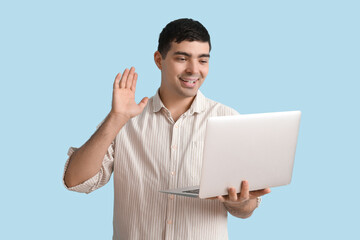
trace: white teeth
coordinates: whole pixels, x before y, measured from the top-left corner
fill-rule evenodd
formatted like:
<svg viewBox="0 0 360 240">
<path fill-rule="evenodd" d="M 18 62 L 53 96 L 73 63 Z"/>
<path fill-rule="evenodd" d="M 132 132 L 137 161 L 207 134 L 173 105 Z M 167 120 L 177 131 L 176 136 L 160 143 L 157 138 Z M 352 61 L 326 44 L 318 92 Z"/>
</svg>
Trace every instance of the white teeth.
<svg viewBox="0 0 360 240">
<path fill-rule="evenodd" d="M 181 78 L 180 78 L 182 81 L 190 83 L 195 83 L 196 81 L 197 80 L 190 81 L 192 80 L 185 80 Z"/>
</svg>

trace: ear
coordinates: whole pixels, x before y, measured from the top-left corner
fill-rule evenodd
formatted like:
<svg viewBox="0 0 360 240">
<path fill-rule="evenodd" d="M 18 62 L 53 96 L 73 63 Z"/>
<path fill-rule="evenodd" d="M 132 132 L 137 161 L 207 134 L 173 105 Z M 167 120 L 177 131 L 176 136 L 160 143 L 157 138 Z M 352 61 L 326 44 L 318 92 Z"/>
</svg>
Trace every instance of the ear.
<svg viewBox="0 0 360 240">
<path fill-rule="evenodd" d="M 161 63 L 162 57 L 159 51 L 156 51 L 154 54 L 154 59 L 155 63 L 160 70 L 162 70 L 162 65 Z"/>
</svg>

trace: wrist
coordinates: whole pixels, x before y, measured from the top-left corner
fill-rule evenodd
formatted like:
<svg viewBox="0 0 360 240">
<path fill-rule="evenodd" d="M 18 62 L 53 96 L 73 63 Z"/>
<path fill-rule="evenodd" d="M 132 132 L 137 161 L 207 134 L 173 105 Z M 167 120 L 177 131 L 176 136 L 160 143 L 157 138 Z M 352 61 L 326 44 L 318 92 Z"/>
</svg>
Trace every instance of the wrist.
<svg viewBox="0 0 360 240">
<path fill-rule="evenodd" d="M 111 111 L 110 112 L 108 115 L 108 118 L 113 121 L 119 123 L 125 123 L 130 120 L 131 117 L 127 116 L 124 114 L 119 113 L 115 113 Z"/>
</svg>

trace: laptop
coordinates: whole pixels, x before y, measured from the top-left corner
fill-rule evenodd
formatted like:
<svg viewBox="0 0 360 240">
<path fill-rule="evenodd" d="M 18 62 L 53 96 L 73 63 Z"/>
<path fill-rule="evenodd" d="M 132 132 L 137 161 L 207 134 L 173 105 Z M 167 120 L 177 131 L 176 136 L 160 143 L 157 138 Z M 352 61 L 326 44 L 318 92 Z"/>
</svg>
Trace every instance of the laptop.
<svg viewBox="0 0 360 240">
<path fill-rule="evenodd" d="M 280 112 L 211 117 L 207 121 L 203 153 L 203 162 L 200 181 L 200 185 L 168 190 L 162 190 L 159 192 L 198 198 L 208 198 L 228 194 L 227 188 L 235 187 L 238 194 L 240 191 L 240 185 L 243 180 L 248 180 L 250 191 L 290 184 L 292 177 L 293 167 L 300 123 L 301 111 L 290 111 L 288 112 Z"/>
</svg>

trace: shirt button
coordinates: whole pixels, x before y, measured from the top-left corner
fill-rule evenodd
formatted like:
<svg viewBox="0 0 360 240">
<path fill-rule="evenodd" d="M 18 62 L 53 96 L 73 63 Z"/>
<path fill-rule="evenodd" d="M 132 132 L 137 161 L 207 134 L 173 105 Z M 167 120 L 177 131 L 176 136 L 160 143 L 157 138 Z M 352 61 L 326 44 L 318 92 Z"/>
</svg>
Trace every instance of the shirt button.
<svg viewBox="0 0 360 240">
<path fill-rule="evenodd" d="M 174 150 L 178 147 L 176 145 L 172 145 L 172 149 Z"/>
<path fill-rule="evenodd" d="M 172 200 L 174 199 L 174 195 L 170 194 L 169 194 L 168 198 Z"/>
<path fill-rule="evenodd" d="M 168 220 L 167 223 L 168 224 L 172 224 L 172 220 Z"/>
<path fill-rule="evenodd" d="M 175 175 L 175 171 L 171 171 L 171 175 L 174 176 Z"/>
<path fill-rule="evenodd" d="M 179 128 L 178 123 L 177 125 L 176 123 L 175 128 Z"/>
</svg>

